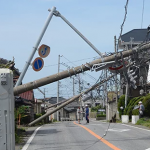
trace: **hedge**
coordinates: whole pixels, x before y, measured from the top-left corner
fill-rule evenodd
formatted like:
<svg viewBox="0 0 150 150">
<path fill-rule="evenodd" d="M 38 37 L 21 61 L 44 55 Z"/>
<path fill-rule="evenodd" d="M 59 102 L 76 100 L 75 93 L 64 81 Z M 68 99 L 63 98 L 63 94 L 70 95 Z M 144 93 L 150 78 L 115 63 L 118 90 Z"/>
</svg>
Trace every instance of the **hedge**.
<svg viewBox="0 0 150 150">
<path fill-rule="evenodd" d="M 139 114 L 139 110 L 137 109 L 133 110 L 134 108 L 134 106 L 138 105 L 139 101 L 143 101 L 142 102 L 145 108 L 144 115 L 145 116 L 150 117 L 150 94 L 145 95 L 147 96 L 142 96 L 131 98 L 133 99 L 128 100 L 127 106 L 124 110 L 123 114 L 125 115 L 129 115 L 130 120 L 132 115 L 137 115 Z M 122 114 L 122 110 L 120 108 L 121 106 L 125 107 L 125 96 L 123 96 L 125 95 L 121 96 L 118 102 L 118 106 L 119 116 L 121 117 Z"/>
<path fill-rule="evenodd" d="M 97 113 L 97 117 L 106 117 L 106 115 L 98 114 Z"/>
</svg>

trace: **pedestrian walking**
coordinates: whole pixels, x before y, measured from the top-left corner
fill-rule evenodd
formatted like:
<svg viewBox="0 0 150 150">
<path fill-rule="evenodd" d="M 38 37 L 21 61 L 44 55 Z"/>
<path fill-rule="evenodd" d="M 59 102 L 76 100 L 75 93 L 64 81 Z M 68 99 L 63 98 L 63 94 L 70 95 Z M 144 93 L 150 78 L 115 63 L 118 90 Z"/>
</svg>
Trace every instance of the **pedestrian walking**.
<svg viewBox="0 0 150 150">
<path fill-rule="evenodd" d="M 87 104 L 86 107 L 86 113 L 85 111 L 86 115 L 86 120 L 88 124 L 89 122 L 89 109 Z"/>
<path fill-rule="evenodd" d="M 144 112 L 145 108 L 143 104 L 142 105 L 142 101 L 139 101 L 139 118 L 142 118 L 144 116 Z"/>
</svg>

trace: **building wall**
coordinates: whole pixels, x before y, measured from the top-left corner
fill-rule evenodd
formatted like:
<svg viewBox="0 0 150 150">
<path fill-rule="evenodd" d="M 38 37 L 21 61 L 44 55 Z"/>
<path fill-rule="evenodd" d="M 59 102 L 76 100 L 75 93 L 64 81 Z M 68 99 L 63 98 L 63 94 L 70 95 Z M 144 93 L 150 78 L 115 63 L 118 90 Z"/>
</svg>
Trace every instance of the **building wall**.
<svg viewBox="0 0 150 150">
<path fill-rule="evenodd" d="M 70 118 L 74 120 L 78 119 L 76 117 L 76 112 L 72 112 L 70 113 L 69 114 L 69 118 Z"/>
</svg>

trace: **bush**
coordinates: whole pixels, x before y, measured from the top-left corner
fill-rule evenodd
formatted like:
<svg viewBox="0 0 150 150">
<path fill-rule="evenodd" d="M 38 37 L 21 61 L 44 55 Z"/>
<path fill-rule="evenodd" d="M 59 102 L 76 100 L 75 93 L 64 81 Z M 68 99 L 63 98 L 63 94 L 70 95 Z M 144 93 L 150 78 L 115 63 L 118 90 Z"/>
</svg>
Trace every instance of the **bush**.
<svg viewBox="0 0 150 150">
<path fill-rule="evenodd" d="M 139 109 L 133 110 L 133 109 L 135 105 L 138 105 L 138 102 L 141 101 L 142 101 L 143 97 L 136 97 L 132 99 L 131 99 L 129 104 L 127 105 L 125 113 L 127 115 L 129 115 L 129 119 L 131 119 L 132 114 L 132 110 L 134 114 L 137 114 L 137 110 Z"/>
<path fill-rule="evenodd" d="M 36 119 L 42 116 L 42 114 L 35 114 L 34 118 L 35 116 L 35 120 Z"/>
<path fill-rule="evenodd" d="M 150 94 L 149 94 L 145 96 L 142 102 L 143 102 L 143 104 L 145 108 L 144 115 L 150 117 Z"/>
<path fill-rule="evenodd" d="M 97 113 L 97 117 L 106 117 L 106 115 L 98 114 Z"/>
<path fill-rule="evenodd" d="M 150 128 L 150 119 L 142 118 L 138 120 L 136 124 L 139 125 L 145 126 Z"/>
<path fill-rule="evenodd" d="M 150 106 L 150 94 L 145 95 L 147 96 L 142 96 L 136 97 L 131 99 L 124 111 L 125 116 L 126 115 L 129 115 L 130 120 L 131 118 L 131 116 L 134 115 L 139 115 L 139 110 L 137 109 L 133 110 L 134 108 L 134 106 L 138 105 L 139 101 L 143 101 L 142 102 L 145 108 L 144 115 L 145 116 L 150 117 L 150 108 L 149 110 Z"/>
<path fill-rule="evenodd" d="M 122 114 L 123 116 L 123 112 L 121 108 L 120 110 L 121 105 L 124 109 L 125 105 L 125 95 L 123 95 L 119 98 L 118 103 L 118 108 L 120 119 Z"/>
<path fill-rule="evenodd" d="M 132 115 L 139 115 L 139 110 L 137 109 L 133 110 L 132 111 Z"/>
<path fill-rule="evenodd" d="M 44 123 L 44 119 L 39 122 L 35 124 L 35 126 L 38 125 L 43 125 Z M 35 116 L 35 120 L 36 119 L 42 116 L 42 114 L 35 114 L 34 118 Z"/>
<path fill-rule="evenodd" d="M 96 107 L 92 107 L 91 110 L 91 112 L 98 112 L 98 109 L 102 108 L 101 105 L 97 105 Z"/>
</svg>

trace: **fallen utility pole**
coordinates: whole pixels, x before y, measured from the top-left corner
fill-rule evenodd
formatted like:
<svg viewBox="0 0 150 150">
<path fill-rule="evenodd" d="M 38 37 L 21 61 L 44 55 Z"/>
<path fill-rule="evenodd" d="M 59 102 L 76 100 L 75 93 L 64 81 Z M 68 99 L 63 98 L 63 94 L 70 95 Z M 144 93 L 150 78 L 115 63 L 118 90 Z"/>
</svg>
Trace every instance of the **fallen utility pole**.
<svg viewBox="0 0 150 150">
<path fill-rule="evenodd" d="M 46 108 L 45 109 L 45 110 L 56 106 L 61 104 L 69 100 L 64 100 L 66 101 L 62 101 L 58 103 L 52 105 Z"/>
<path fill-rule="evenodd" d="M 73 97 L 64 103 L 59 106 L 53 110 L 49 112 L 48 112 L 42 116 L 30 123 L 29 122 L 29 126 L 31 126 L 40 121 L 46 117 L 49 116 L 60 109 L 64 107 L 70 103 L 71 103 L 77 99 L 81 96 L 83 95 L 81 94 L 86 94 L 92 90 L 98 87 L 102 84 L 107 81 L 111 78 L 115 76 L 113 75 L 111 76 L 110 76 L 106 79 L 105 79 L 94 85 L 90 88 L 78 95 Z"/>
<path fill-rule="evenodd" d="M 90 70 L 94 64 L 102 63 L 107 62 L 113 61 L 117 59 L 121 59 L 121 55 L 122 54 L 118 53 L 116 54 L 102 58 L 95 60 L 89 63 L 83 64 L 85 65 L 78 66 L 74 68 L 60 72 L 56 74 L 39 79 L 32 82 L 27 83 L 16 87 L 14 87 L 14 94 L 15 96 L 27 91 L 38 88 L 39 87 L 44 86 L 44 85 L 52 83 L 65 78 L 70 77 L 77 74 Z M 134 50 L 130 50 L 126 51 L 123 51 L 122 53 L 123 57 L 129 57 L 127 56 L 132 55 Z"/>
</svg>

